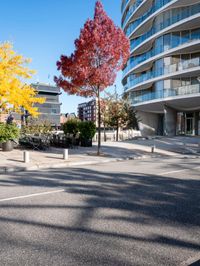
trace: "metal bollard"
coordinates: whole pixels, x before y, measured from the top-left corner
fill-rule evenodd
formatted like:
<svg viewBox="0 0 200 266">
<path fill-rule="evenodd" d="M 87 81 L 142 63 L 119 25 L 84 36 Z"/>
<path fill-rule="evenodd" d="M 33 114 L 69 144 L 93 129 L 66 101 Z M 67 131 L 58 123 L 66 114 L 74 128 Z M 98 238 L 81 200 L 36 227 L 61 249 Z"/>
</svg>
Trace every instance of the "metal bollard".
<svg viewBox="0 0 200 266">
<path fill-rule="evenodd" d="M 155 149 L 155 145 L 154 144 L 151 148 L 151 153 L 154 153 Z"/>
<path fill-rule="evenodd" d="M 155 141 L 154 139 L 153 144 L 151 147 L 151 153 L 154 153 L 155 152 L 155 148 L 156 144 L 155 146 Z"/>
<path fill-rule="evenodd" d="M 24 151 L 23 155 L 23 159 L 24 163 L 29 163 L 30 161 L 30 156 L 28 151 Z"/>
<path fill-rule="evenodd" d="M 64 160 L 68 160 L 68 149 L 64 149 L 63 152 L 63 158 Z"/>
</svg>

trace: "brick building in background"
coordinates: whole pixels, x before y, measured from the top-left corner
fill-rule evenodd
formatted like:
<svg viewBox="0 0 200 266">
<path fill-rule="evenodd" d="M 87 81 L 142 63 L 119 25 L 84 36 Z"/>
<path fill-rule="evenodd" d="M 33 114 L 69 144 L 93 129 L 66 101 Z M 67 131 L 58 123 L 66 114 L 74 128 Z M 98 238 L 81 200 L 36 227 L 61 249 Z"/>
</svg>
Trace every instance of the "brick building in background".
<svg viewBox="0 0 200 266">
<path fill-rule="evenodd" d="M 62 113 L 60 117 L 60 124 L 62 125 L 66 123 L 68 121 L 74 119 L 78 118 L 77 117 L 75 113 L 65 113 L 67 114 Z"/>
<path fill-rule="evenodd" d="M 93 99 L 93 100 L 79 104 L 78 107 L 77 114 L 78 112 L 78 118 L 82 121 L 93 121 L 97 126 L 97 103 L 96 99 Z"/>
</svg>

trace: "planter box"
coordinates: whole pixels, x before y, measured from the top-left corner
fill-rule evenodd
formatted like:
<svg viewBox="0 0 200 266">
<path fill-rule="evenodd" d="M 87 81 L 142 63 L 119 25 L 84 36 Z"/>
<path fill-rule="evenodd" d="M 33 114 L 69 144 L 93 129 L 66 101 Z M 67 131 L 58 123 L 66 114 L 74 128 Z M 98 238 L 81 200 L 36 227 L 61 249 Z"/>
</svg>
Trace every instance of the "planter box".
<svg viewBox="0 0 200 266">
<path fill-rule="evenodd" d="M 2 150 L 6 152 L 14 150 L 13 149 L 13 142 L 9 140 L 9 141 L 2 143 Z"/>
</svg>

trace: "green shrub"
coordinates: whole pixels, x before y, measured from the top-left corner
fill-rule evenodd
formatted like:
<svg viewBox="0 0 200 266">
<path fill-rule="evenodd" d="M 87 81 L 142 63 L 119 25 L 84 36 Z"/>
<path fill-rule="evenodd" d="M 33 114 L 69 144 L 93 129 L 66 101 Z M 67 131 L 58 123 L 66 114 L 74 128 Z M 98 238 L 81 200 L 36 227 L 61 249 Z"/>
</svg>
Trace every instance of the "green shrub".
<svg viewBox="0 0 200 266">
<path fill-rule="evenodd" d="M 0 143 L 3 143 L 9 141 L 7 140 L 11 140 L 18 139 L 20 134 L 20 131 L 16 124 L 9 124 L 1 123 L 0 126 Z"/>
<path fill-rule="evenodd" d="M 95 122 L 89 121 L 82 121 L 84 122 L 80 122 L 79 125 L 80 136 L 82 139 L 86 139 L 89 140 L 93 138 L 96 132 L 96 127 L 94 123 Z"/>
<path fill-rule="evenodd" d="M 79 123 L 80 123 L 79 121 L 75 119 L 72 119 L 68 121 L 63 125 L 63 130 L 66 136 L 68 134 L 73 134 L 75 136 L 79 131 Z"/>
</svg>

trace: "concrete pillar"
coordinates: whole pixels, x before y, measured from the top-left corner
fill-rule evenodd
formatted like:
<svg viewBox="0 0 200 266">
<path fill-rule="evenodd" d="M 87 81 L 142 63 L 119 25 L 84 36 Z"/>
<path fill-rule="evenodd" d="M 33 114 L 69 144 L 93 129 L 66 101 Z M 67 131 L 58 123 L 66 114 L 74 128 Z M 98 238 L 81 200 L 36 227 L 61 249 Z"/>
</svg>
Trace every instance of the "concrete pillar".
<svg viewBox="0 0 200 266">
<path fill-rule="evenodd" d="M 164 134 L 167 136 L 175 136 L 176 134 L 176 127 L 177 115 L 177 111 L 167 106 L 164 106 Z"/>
<path fill-rule="evenodd" d="M 199 112 L 195 112 L 195 135 L 200 135 L 200 112 L 198 111 Z"/>
<path fill-rule="evenodd" d="M 158 121 L 159 115 L 157 114 L 151 113 L 149 112 L 137 111 L 137 117 L 139 122 L 138 123 L 139 129 L 141 133 L 142 136 L 147 136 L 156 135 L 158 131 Z"/>
</svg>

